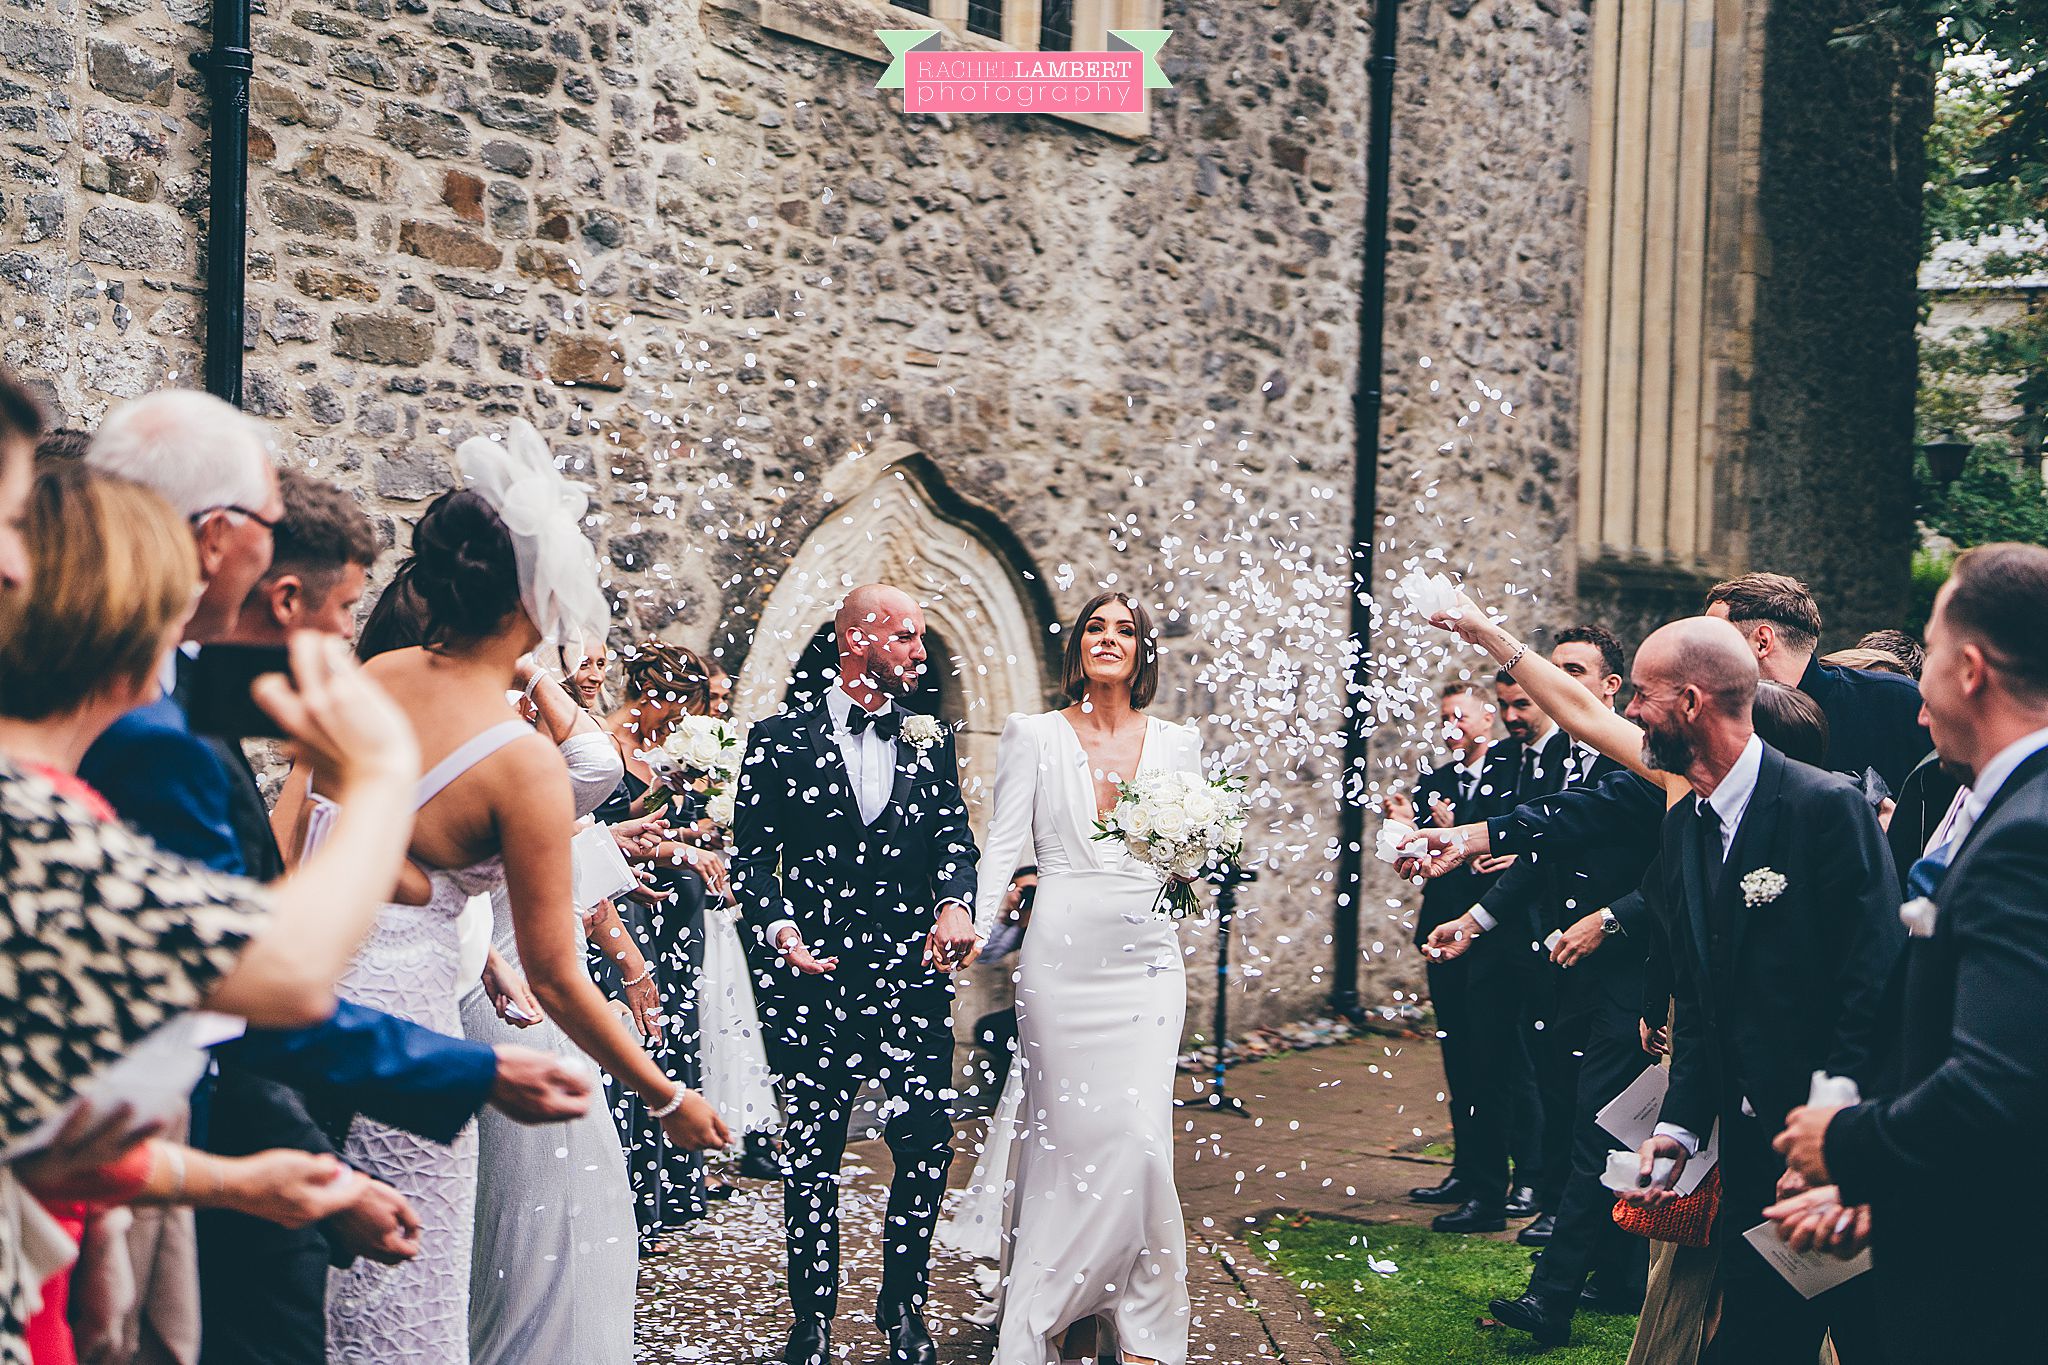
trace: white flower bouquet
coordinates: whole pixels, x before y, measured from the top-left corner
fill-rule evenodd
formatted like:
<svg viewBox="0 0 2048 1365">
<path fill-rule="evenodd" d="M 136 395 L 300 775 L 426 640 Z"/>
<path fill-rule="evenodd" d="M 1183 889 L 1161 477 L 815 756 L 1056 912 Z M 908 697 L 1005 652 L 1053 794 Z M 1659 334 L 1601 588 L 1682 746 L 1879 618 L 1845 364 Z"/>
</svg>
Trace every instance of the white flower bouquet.
<svg viewBox="0 0 2048 1365">
<path fill-rule="evenodd" d="M 737 731 L 725 720 L 707 716 L 685 716 L 661 745 L 642 754 L 655 779 L 646 804 L 650 814 L 664 808 L 679 792 L 702 781 L 709 801 L 708 817 L 722 827 L 729 827 L 732 799 L 730 794 L 744 754 Z M 719 820 L 717 810 L 724 809 L 727 818 Z"/>
<path fill-rule="evenodd" d="M 1185 772 L 1144 773 L 1117 788 L 1117 802 L 1096 827 L 1096 840 L 1121 840 L 1133 857 L 1160 875 L 1164 883 L 1154 906 L 1155 913 L 1177 918 L 1199 913 L 1202 906 L 1191 883 L 1205 873 L 1234 865 L 1242 855 L 1248 808 L 1241 777 L 1211 779 Z"/>
</svg>

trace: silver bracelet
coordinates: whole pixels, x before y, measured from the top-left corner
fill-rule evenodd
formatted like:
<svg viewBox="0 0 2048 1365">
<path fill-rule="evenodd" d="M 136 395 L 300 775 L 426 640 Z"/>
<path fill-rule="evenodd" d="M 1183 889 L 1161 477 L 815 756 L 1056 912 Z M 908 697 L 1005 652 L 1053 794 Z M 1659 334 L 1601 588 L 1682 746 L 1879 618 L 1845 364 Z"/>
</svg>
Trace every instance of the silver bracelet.
<svg viewBox="0 0 2048 1365">
<path fill-rule="evenodd" d="M 623 986 L 631 987 L 649 979 L 652 974 L 651 964 L 644 964 L 644 970 L 640 975 L 632 979 L 623 981 Z"/>
<path fill-rule="evenodd" d="M 1508 661 L 1501 668 L 1502 672 L 1512 675 L 1513 671 L 1527 654 L 1529 646 L 1524 642 L 1517 649 Z"/>
<path fill-rule="evenodd" d="M 658 1120 L 673 1114 L 679 1110 L 689 1092 L 687 1088 L 678 1084 L 672 1098 L 659 1108 L 650 1108 L 648 1112 L 651 1118 Z"/>
</svg>

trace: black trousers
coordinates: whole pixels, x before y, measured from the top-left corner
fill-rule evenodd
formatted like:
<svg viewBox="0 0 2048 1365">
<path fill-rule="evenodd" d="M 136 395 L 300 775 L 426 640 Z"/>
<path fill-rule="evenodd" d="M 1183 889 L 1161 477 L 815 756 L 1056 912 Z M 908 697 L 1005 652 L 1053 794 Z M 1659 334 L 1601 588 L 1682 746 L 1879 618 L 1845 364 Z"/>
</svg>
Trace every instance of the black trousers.
<svg viewBox="0 0 2048 1365">
<path fill-rule="evenodd" d="M 794 979 L 778 970 L 759 994 L 765 1042 L 785 1115 L 783 1192 L 790 1300 L 796 1316 L 834 1317 L 839 1293 L 839 1173 L 853 1103 L 866 1080 L 876 1080 L 899 1103 L 883 1134 L 896 1164 L 886 1214 L 880 1310 L 920 1308 L 927 1297 L 930 1248 L 952 1156 L 952 1123 L 948 1103 L 953 1081 L 952 993 L 943 985 L 923 984 L 900 990 L 842 961 L 847 988 L 820 978 Z"/>
<path fill-rule="evenodd" d="M 1430 990 L 1440 1029 L 1455 1148 L 1453 1172 L 1488 1197 L 1497 1190 L 1503 1198 L 1509 1186 L 1511 1157 L 1515 1183 L 1536 1185 L 1542 1165 L 1541 1141 L 1543 1114 L 1530 1055 L 1520 1023 L 1525 981 L 1504 934 L 1482 934 L 1467 953 L 1449 963 L 1428 966 Z"/>
<path fill-rule="evenodd" d="M 1648 1240 L 1621 1231 L 1612 1220 L 1615 1195 L 1601 1183 L 1608 1151 L 1621 1145 L 1597 1125 L 1596 1113 L 1636 1080 L 1655 1059 L 1642 1051 L 1633 999 L 1641 997 L 1640 973 L 1626 973 L 1627 980 L 1587 1001 L 1565 1001 L 1570 1014 L 1559 1022 L 1558 1033 L 1578 1040 L 1573 1092 L 1569 1105 L 1567 1175 L 1559 1187 L 1555 1203 L 1544 1206 L 1556 1216 L 1555 1231 L 1531 1277 L 1530 1292 L 1559 1303 L 1567 1315 L 1576 1308 L 1577 1296 L 1593 1273 L 1621 1291 L 1641 1290 L 1647 1277 Z"/>
<path fill-rule="evenodd" d="M 1857 1277 L 1810 1300 L 1803 1298 L 1742 1237 L 1762 1220 L 1762 1210 L 1776 1201 L 1775 1186 L 1785 1167 L 1769 1144 L 1775 1133 L 1730 1104 L 1722 1119 L 1721 1162 L 1724 1201 L 1713 1235 L 1722 1247 L 1719 1277 L 1724 1299 L 1718 1331 L 1701 1356 L 1701 1365 L 1812 1365 L 1824 1335 L 1831 1335 L 1841 1365 L 1866 1365 L 1886 1359 L 1886 1347 L 1872 1273 Z"/>
</svg>

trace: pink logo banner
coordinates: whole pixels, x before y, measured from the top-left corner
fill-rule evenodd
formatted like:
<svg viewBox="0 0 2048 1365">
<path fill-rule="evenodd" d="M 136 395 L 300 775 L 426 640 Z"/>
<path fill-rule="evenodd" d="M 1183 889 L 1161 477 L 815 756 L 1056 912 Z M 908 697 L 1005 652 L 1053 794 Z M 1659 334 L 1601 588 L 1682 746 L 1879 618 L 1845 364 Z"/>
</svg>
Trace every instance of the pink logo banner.
<svg viewBox="0 0 2048 1365">
<path fill-rule="evenodd" d="M 904 75 L 905 112 L 964 113 L 1139 113 L 1145 109 L 1145 55 L 1137 51 L 1045 53 L 1013 52 L 948 52 L 916 50 L 905 54 Z"/>
</svg>

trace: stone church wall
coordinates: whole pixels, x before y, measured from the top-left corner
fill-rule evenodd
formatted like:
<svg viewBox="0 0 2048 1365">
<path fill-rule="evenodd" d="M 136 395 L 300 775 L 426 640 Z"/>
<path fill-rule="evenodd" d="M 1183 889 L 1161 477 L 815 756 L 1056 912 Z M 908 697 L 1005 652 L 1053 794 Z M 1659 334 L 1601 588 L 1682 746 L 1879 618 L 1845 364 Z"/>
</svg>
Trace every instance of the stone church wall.
<svg viewBox="0 0 2048 1365">
<path fill-rule="evenodd" d="M 1045 117 L 906 118 L 874 84 L 881 64 L 769 30 L 752 0 L 264 0 L 255 19 L 246 406 L 274 422 L 283 456 L 354 488 L 401 545 L 407 522 L 452 481 L 455 443 L 525 415 L 597 490 L 595 534 L 630 627 L 721 651 L 736 672 L 767 594 L 811 527 L 862 509 L 839 498 L 851 462 L 889 442 L 918 450 L 946 493 L 1015 539 L 1018 577 L 1061 617 L 1111 577 L 1153 593 L 1170 609 L 1165 716 L 1235 715 L 1259 685 L 1281 697 L 1297 671 L 1327 694 L 1345 613 L 1318 578 L 1342 573 L 1349 534 L 1369 7 L 1323 0 L 1169 0 L 1167 73 L 1147 140 L 1127 141 Z M 1382 502 L 1401 538 L 1434 537 L 1486 579 L 1540 585 L 1546 607 L 1569 599 L 1578 183 L 1573 116 L 1583 77 L 1583 10 L 1554 0 L 1424 0 L 1404 6 Z M 208 7 L 193 0 L 0 0 L 0 119 L 8 139 L 0 234 L 8 365 L 39 383 L 72 424 L 158 385 L 198 383 L 208 100 L 188 57 L 207 42 Z M 1256 733 L 1282 862 L 1244 897 L 1259 913 L 1239 1026 L 1313 1013 L 1328 989 L 1335 716 L 1313 708 L 1287 735 Z M 1367 911 L 1365 1001 L 1378 1005 L 1421 980 L 1381 887 Z M 844 10 L 864 0 L 784 0 L 781 11 Z M 1207 970 L 1196 967 L 1190 1022 L 1206 1020 Z M 1299 619 L 1256 641 L 1288 602 Z"/>
</svg>

